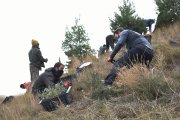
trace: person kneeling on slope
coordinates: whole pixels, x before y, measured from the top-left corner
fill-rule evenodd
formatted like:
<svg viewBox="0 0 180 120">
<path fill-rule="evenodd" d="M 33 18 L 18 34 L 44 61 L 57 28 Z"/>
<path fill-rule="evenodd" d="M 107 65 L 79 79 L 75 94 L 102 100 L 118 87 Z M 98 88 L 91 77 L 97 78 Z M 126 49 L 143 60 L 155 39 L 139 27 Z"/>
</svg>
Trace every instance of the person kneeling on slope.
<svg viewBox="0 0 180 120">
<path fill-rule="evenodd" d="M 47 68 L 44 73 L 42 73 L 39 77 L 34 83 L 32 87 L 32 92 L 34 95 L 38 93 L 42 93 L 43 92 L 45 88 L 52 87 L 57 83 L 58 83 L 60 79 L 59 79 L 62 75 L 64 71 L 63 72 L 64 66 L 62 63 L 58 62 L 54 64 L 54 67 Z"/>
<path fill-rule="evenodd" d="M 110 55 L 107 60 L 109 62 L 113 62 L 113 59 L 119 50 L 120 50 L 125 44 L 128 51 L 121 56 L 118 60 L 114 62 L 112 69 L 111 68 L 110 72 L 105 79 L 104 83 L 106 87 L 107 86 L 112 85 L 116 77 L 118 72 L 119 72 L 119 68 L 121 68 L 125 66 L 129 68 L 133 66 L 133 64 L 137 63 L 138 62 L 142 63 L 148 66 L 148 68 L 151 61 L 152 61 L 153 55 L 153 50 L 151 45 L 146 38 L 142 35 L 134 31 L 130 30 L 125 30 L 122 28 L 118 28 L 118 29 L 114 31 L 115 38 L 116 37 L 118 37 L 118 41 L 114 49 Z"/>
</svg>

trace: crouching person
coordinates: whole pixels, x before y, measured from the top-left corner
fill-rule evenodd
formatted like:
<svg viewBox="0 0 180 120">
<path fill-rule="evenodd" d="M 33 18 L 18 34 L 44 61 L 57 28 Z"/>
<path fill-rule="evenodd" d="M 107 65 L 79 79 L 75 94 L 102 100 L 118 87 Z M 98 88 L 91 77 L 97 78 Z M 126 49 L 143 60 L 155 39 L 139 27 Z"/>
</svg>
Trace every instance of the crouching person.
<svg viewBox="0 0 180 120">
<path fill-rule="evenodd" d="M 59 62 L 58 62 L 54 64 L 54 67 L 47 68 L 44 73 L 42 73 L 39 77 L 34 83 L 32 87 L 32 91 L 33 95 L 36 95 L 37 93 L 41 93 L 43 92 L 45 88 L 52 87 L 57 83 L 59 82 L 59 78 L 61 77 L 63 73 L 64 65 Z"/>
<path fill-rule="evenodd" d="M 147 65 L 148 68 L 151 61 L 152 61 L 153 55 L 153 49 L 151 45 L 145 37 L 140 34 L 134 31 L 130 30 L 125 30 L 122 28 L 118 28 L 114 33 L 115 37 L 118 37 L 118 41 L 114 49 L 111 54 L 108 58 L 107 61 L 109 62 L 113 62 L 114 57 L 123 46 L 126 45 L 128 51 L 121 56 L 116 62 L 114 62 L 113 66 L 110 72 L 105 79 L 105 85 L 110 87 L 113 83 L 119 71 L 119 69 L 125 66 L 129 68 L 130 68 L 136 63 L 141 63 Z"/>
<path fill-rule="evenodd" d="M 37 95 L 38 93 L 40 94 L 44 92 L 44 90 L 49 88 L 56 87 L 54 86 L 58 83 L 60 83 L 60 78 L 63 74 L 64 65 L 59 62 L 58 62 L 54 64 L 54 67 L 51 67 L 45 70 L 45 72 L 41 74 L 37 80 L 34 83 L 32 87 L 32 91 L 33 95 Z M 45 98 L 40 98 L 41 100 L 39 104 L 41 104 L 45 110 L 50 112 L 51 111 L 56 110 L 58 108 L 59 100 L 60 99 L 63 104 L 67 105 L 72 102 L 72 94 L 69 92 L 67 92 L 69 88 L 69 86 L 65 85 L 67 87 L 67 91 L 60 92 L 58 96 L 56 96 L 53 98 L 49 98 L 43 99 Z"/>
</svg>

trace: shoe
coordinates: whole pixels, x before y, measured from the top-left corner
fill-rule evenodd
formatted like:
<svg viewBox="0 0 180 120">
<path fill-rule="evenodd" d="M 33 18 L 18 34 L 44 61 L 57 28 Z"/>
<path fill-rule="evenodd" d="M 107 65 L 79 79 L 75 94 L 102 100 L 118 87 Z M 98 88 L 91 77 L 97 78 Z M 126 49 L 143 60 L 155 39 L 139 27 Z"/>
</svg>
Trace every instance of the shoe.
<svg viewBox="0 0 180 120">
<path fill-rule="evenodd" d="M 112 85 L 105 85 L 104 88 L 106 90 L 110 90 L 112 87 Z"/>
<path fill-rule="evenodd" d="M 102 94 L 102 98 L 108 100 L 110 98 L 111 94 L 111 85 L 106 85 L 106 83 L 103 87 Z"/>
<path fill-rule="evenodd" d="M 104 83 L 106 81 L 104 80 L 99 80 Z"/>
<path fill-rule="evenodd" d="M 67 105 L 64 107 L 69 108 L 70 108 L 70 105 Z"/>
</svg>

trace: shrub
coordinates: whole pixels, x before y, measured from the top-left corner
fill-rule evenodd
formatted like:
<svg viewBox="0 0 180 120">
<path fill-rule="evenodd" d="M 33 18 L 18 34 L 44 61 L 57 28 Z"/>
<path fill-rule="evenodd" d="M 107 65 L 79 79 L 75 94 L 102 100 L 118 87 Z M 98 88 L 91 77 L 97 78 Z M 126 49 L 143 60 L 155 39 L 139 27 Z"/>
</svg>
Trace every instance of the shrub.
<svg viewBox="0 0 180 120">
<path fill-rule="evenodd" d="M 65 86 L 60 84 L 61 83 L 59 83 L 54 86 L 56 87 L 50 87 L 43 92 L 44 93 L 40 93 L 39 92 L 38 97 L 46 99 L 50 99 L 58 96 L 64 91 L 66 90 Z"/>
<path fill-rule="evenodd" d="M 178 83 L 177 85 L 177 81 L 167 80 L 169 79 L 165 78 L 164 73 L 159 71 L 156 71 L 156 72 L 153 76 L 149 78 L 145 77 L 142 77 L 137 84 L 133 89 L 133 90 L 137 96 L 141 99 L 146 100 L 154 100 L 159 98 L 163 96 L 166 96 L 173 93 L 174 92 L 175 94 L 175 91 L 174 90 L 178 88 L 179 87 L 180 87 Z"/>
</svg>

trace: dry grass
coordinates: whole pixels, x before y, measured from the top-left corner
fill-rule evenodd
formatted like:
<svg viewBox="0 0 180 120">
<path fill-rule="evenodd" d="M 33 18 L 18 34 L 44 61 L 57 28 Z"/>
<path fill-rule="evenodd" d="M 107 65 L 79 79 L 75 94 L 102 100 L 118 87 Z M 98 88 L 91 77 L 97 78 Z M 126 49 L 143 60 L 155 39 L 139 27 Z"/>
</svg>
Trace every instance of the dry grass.
<svg viewBox="0 0 180 120">
<path fill-rule="evenodd" d="M 180 21 L 174 24 L 169 26 L 169 28 L 166 27 L 159 29 L 154 33 L 153 34 L 152 39 L 154 40 L 153 43 L 155 43 L 160 44 L 163 40 L 163 42 L 165 41 L 170 42 L 168 41 L 173 40 L 180 41 L 180 36 L 179 31 L 180 27 L 179 29 L 180 23 Z"/>
<path fill-rule="evenodd" d="M 4 99 L 4 97 L 2 96 L 0 96 L 0 102 L 1 104 Z"/>
<path fill-rule="evenodd" d="M 118 85 L 118 82 L 121 86 L 122 84 L 124 85 L 128 85 L 126 86 L 132 87 L 136 84 L 141 77 L 144 76 L 148 77 L 152 75 L 151 74 L 150 70 L 148 70 L 145 66 L 137 64 L 138 65 L 134 65 L 134 67 L 130 69 L 126 68 L 125 67 L 121 69 L 116 79 Z"/>
<path fill-rule="evenodd" d="M 74 102 L 68 108 L 61 104 L 57 110 L 52 112 L 48 112 L 44 111 L 42 107 L 38 104 L 39 100 L 35 98 L 29 93 L 21 96 L 16 96 L 14 100 L 10 103 L 0 106 L 0 120 L 123 120 L 180 120 L 180 73 L 180 48 L 169 45 L 169 40 L 174 39 L 179 39 L 179 33 L 180 29 L 178 26 L 180 23 L 176 23 L 178 24 L 173 25 L 168 28 L 157 31 L 152 35 L 153 37 L 152 41 L 155 52 L 154 58 L 152 63 L 152 67 L 154 67 L 154 73 L 145 67 L 140 65 L 136 65 L 130 69 L 125 68 L 121 69 L 111 91 L 108 92 L 108 96 L 104 97 L 101 91 L 103 85 L 100 80 L 104 79 L 113 65 L 110 63 L 106 62 L 106 58 L 108 57 L 109 53 L 107 53 L 98 59 L 92 56 L 85 58 L 83 62 L 93 62 L 92 66 L 82 72 L 78 76 L 78 81 L 73 83 L 73 88 Z M 73 58 L 70 73 L 75 73 L 75 68 L 79 66 L 82 62 L 77 59 L 78 58 Z M 77 90 L 78 88 L 82 88 L 82 90 Z M 1 102 L 4 99 L 0 98 Z M 119 55 L 115 56 L 119 58 Z"/>
</svg>

